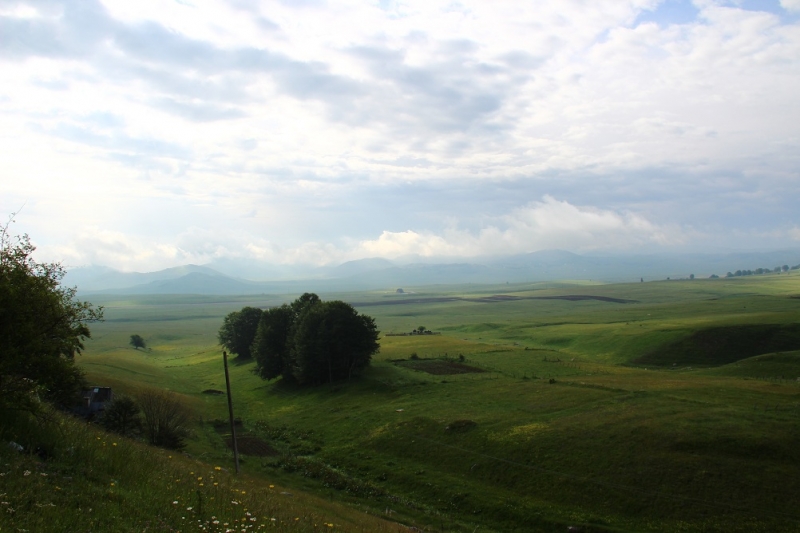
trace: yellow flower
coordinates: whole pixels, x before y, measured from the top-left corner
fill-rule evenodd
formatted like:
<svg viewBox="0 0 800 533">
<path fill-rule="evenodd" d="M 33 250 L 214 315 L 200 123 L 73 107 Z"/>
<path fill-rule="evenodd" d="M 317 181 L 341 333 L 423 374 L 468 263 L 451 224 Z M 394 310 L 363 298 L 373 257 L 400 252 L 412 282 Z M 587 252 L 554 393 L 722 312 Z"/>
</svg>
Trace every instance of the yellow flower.
<svg viewBox="0 0 800 533">
<path fill-rule="evenodd" d="M 217 471 L 220 471 L 221 469 L 221 467 L 220 466 L 216 466 L 213 468 Z"/>
</svg>

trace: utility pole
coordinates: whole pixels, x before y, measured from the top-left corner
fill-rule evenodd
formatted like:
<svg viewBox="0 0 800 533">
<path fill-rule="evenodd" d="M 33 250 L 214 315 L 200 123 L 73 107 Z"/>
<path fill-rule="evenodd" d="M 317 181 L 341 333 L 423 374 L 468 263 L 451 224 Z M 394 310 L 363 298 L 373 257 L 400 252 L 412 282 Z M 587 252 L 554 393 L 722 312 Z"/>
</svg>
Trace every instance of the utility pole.
<svg viewBox="0 0 800 533">
<path fill-rule="evenodd" d="M 223 356 L 227 394 L 230 425 L 233 448 L 235 463 L 235 470 L 238 475 L 239 472 L 239 462 L 237 442 L 232 402 L 231 390 L 229 376 L 227 356 L 227 352 L 223 350 Z"/>
</svg>

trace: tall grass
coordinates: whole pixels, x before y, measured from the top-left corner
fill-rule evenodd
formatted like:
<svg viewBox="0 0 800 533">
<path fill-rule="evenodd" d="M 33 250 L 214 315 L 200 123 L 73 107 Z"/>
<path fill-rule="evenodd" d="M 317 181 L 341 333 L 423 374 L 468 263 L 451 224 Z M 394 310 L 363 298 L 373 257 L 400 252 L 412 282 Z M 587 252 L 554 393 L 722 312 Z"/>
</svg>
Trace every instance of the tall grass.
<svg viewBox="0 0 800 533">
<path fill-rule="evenodd" d="M 0 453 L 0 532 L 57 532 L 95 531 L 112 532 L 146 531 L 163 532 L 192 531 L 218 532 L 279 531 L 397 531 L 399 526 L 361 512 L 276 486 L 263 479 L 233 475 L 220 466 L 201 462 L 182 455 L 151 447 L 101 431 L 94 426 L 56 413 L 49 413 L 46 418 L 36 420 L 4 413 L 0 433 L 3 442 Z"/>
</svg>

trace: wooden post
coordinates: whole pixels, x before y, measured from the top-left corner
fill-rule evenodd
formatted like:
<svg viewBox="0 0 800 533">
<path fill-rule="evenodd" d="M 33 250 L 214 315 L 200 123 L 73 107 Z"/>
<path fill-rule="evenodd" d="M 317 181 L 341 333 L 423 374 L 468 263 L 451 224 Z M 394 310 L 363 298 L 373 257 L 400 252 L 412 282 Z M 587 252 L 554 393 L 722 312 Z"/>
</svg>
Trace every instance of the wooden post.
<svg viewBox="0 0 800 533">
<path fill-rule="evenodd" d="M 227 358 L 227 352 L 223 350 L 223 356 L 228 403 L 230 424 L 235 464 L 235 470 L 238 475 L 239 472 L 239 462 L 237 442 L 234 417 L 233 412 L 231 392 Z"/>
</svg>

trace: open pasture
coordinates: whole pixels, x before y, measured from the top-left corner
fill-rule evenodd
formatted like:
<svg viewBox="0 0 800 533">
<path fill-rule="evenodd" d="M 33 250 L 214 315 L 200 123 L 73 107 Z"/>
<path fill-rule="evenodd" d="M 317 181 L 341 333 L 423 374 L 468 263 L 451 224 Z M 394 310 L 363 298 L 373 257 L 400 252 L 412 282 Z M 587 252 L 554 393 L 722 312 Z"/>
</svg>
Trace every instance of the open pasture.
<svg viewBox="0 0 800 533">
<path fill-rule="evenodd" d="M 242 418 L 242 433 L 262 439 L 281 454 L 273 457 L 244 456 L 244 471 L 386 513 L 401 521 L 436 531 L 564 531 L 570 524 L 591 531 L 795 531 L 800 520 L 800 352 L 792 335 L 782 337 L 781 354 L 743 353 L 734 361 L 723 339 L 754 327 L 793 328 L 800 316 L 800 274 L 743 278 L 602 285 L 582 283 L 445 287 L 398 295 L 393 292 L 322 295 L 323 299 L 343 298 L 375 318 L 381 331 L 399 333 L 423 326 L 442 335 L 384 336 L 371 368 L 360 379 L 313 389 L 298 389 L 282 383 L 262 381 L 250 372 L 253 363 L 239 361 L 231 367 L 236 415 Z M 189 453 L 209 461 L 230 461 L 230 451 L 214 425 L 227 417 L 225 397 L 201 392 L 225 389 L 216 333 L 224 315 L 245 305 L 269 306 L 293 299 L 295 295 L 239 298 L 105 299 L 107 321 L 96 325 L 80 363 L 94 381 L 130 391 L 145 386 L 168 388 L 182 395 L 198 416 Z M 433 374 L 409 366 L 413 353 L 419 363 L 458 362 L 484 370 L 478 373 Z M 720 358 L 694 362 L 676 356 L 699 350 L 691 336 L 706 331 L 701 338 L 711 345 L 723 343 Z M 142 334 L 152 351 L 136 351 L 126 344 L 131 334 Z M 555 297 L 588 295 L 601 299 L 549 299 Z M 655 353 L 663 356 L 637 362 L 637 358 Z M 407 296 L 416 301 L 393 305 Z M 517 299 L 486 297 L 509 294 Z"/>
</svg>

